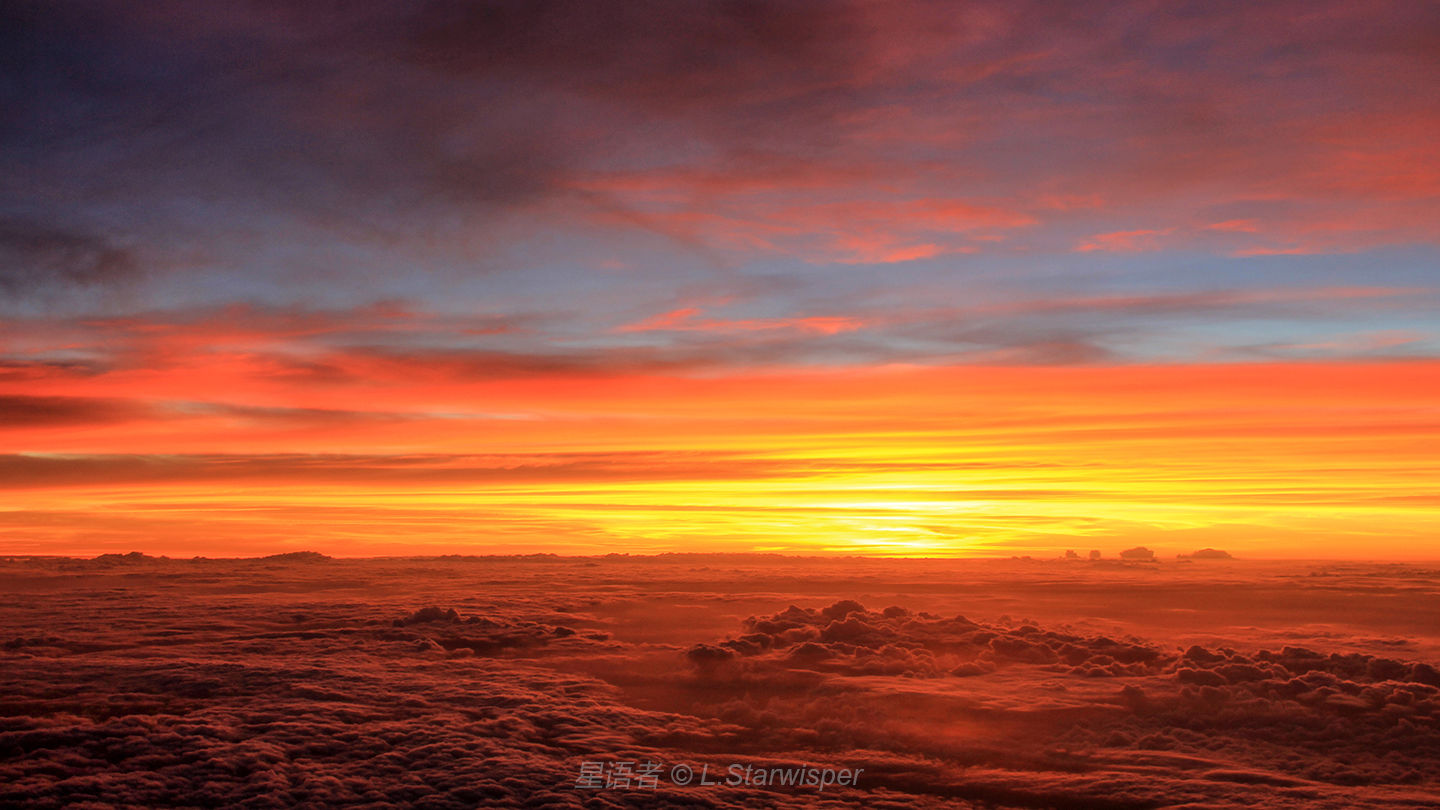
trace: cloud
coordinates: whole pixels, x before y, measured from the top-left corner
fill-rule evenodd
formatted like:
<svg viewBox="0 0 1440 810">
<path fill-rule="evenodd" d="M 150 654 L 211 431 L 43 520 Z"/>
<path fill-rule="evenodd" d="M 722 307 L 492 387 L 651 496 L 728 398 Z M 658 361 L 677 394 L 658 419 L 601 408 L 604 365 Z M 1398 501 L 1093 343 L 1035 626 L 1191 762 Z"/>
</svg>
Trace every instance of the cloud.
<svg viewBox="0 0 1440 810">
<path fill-rule="evenodd" d="M 123 400 L 77 397 L 54 397 L 11 395 L 0 395 L 0 429 L 28 429 L 38 427 L 95 424 L 111 424 L 156 416 L 155 410 L 141 403 Z"/>
<path fill-rule="evenodd" d="M 641 452 L 609 453 L 507 454 L 467 455 L 459 454 L 373 455 L 343 454 L 206 454 L 172 455 L 20 454 L 0 455 L 0 488 L 23 489 L 32 488 L 210 482 L 373 483 L 451 485 L 488 482 L 601 481 L 673 481 L 712 476 L 718 479 L 780 475 L 792 465 L 720 452 L 703 457 L 690 453 Z"/>
<path fill-rule="evenodd" d="M 292 556 L 242 560 L 0 560 L 0 576 L 27 597 L 4 608 L 0 709 L 0 801 L 34 805 L 402 802 L 440 807 L 612 804 L 814 807 L 814 792 L 723 785 L 678 787 L 662 776 L 655 789 L 577 789 L 582 763 L 631 761 L 767 767 L 803 763 L 865 768 L 859 787 L 827 790 L 822 798 L 835 807 L 1091 807 L 1347 805 L 1398 808 L 1433 802 L 1434 719 L 1440 711 L 1440 677 L 1430 663 L 1350 650 L 1357 633 L 1338 633 L 1330 650 L 1313 642 L 1267 647 L 1230 617 L 1341 616 L 1377 627 L 1397 619 L 1397 607 L 1432 639 L 1418 607 L 1389 599 L 1432 572 L 1363 565 L 1310 577 L 1242 560 L 1209 578 L 1163 566 L 1143 576 L 1073 564 L 891 561 L 712 555 L 570 558 L 547 556 L 311 560 Z M 1259 594 L 1249 605 L 1211 599 L 1191 629 L 1175 631 L 1173 606 L 1220 593 Z M 959 601 L 985 613 L 1007 604 L 1054 615 L 1050 620 L 963 618 L 938 606 Z M 898 595 L 912 603 L 878 610 L 819 591 Z M 1118 622 L 1086 614 L 1090 598 L 1119 611 Z M 1230 636 L 1204 645 L 1179 642 L 1189 632 Z M 751 604 L 766 609 L 736 625 Z M 122 610 L 127 621 L 96 620 Z M 989 663 L 956 671 L 953 662 Z"/>
<path fill-rule="evenodd" d="M 1147 230 L 1119 231 L 1094 235 L 1083 241 L 1073 249 L 1078 252 L 1092 252 L 1096 251 L 1113 252 L 1138 252 L 1160 250 L 1162 242 L 1160 238 L 1173 233 L 1173 229 Z"/>
<path fill-rule="evenodd" d="M 820 189 L 825 194 L 796 203 L 793 194 L 781 194 L 779 201 L 768 203 L 743 190 L 731 200 L 721 195 L 711 195 L 709 211 L 674 210 L 672 198 L 647 194 L 628 196 L 633 182 L 620 180 L 615 191 L 621 200 L 630 199 L 623 215 L 602 214 L 602 221 L 614 222 L 637 217 L 649 227 L 686 244 L 708 243 L 744 253 L 779 253 L 793 255 L 815 263 L 894 263 L 976 252 L 983 243 L 1003 241 L 1005 232 L 1035 224 L 1037 219 L 1021 211 L 981 201 L 920 196 L 904 199 L 879 198 L 836 202 L 830 199 L 833 189 Z M 597 191 L 606 187 L 591 179 L 588 187 Z"/>
<path fill-rule="evenodd" d="M 837 316 L 808 316 L 792 318 L 760 319 L 709 319 L 701 317 L 703 310 L 694 306 L 668 312 L 637 322 L 620 326 L 615 331 L 622 333 L 662 331 L 693 331 L 719 333 L 788 330 L 827 335 L 864 328 L 865 323 L 857 318 Z"/>
<path fill-rule="evenodd" d="M 1087 677 L 1153 674 L 1171 658 L 1156 648 L 1099 637 L 1088 638 L 1043 630 L 1037 626 L 1001 627 L 980 625 L 961 616 L 947 618 L 894 605 L 882 611 L 868 611 L 855 600 L 843 600 L 816 611 L 793 606 L 777 614 L 746 619 L 745 633 L 716 645 L 699 645 L 688 654 L 709 675 L 716 659 L 737 656 L 747 665 L 745 672 L 794 667 L 844 675 L 900 675 L 925 678 L 962 677 L 986 674 L 1014 665 L 1040 664 Z"/>
<path fill-rule="evenodd" d="M 399 273 L 448 279 L 480 272 L 518 279 L 530 266 L 517 246 L 562 245 L 570 258 L 634 250 L 638 231 L 664 232 L 679 240 L 658 253 L 675 265 L 675 244 L 726 265 L 778 254 L 814 263 L 913 263 L 985 252 L 1054 255 L 1074 246 L 1139 251 L 1176 240 L 1229 256 L 1268 251 L 1336 252 L 1433 241 L 1435 164 L 1425 138 L 1434 128 L 1414 95 L 1429 76 L 1428 10 L 1393 2 L 1379 15 L 1342 3 L 1285 3 L 1181 13 L 1130 2 L 1081 14 L 1040 14 L 1030 4 L 912 2 L 881 11 L 866 3 L 756 5 L 698 1 L 637 4 L 607 15 L 575 2 L 379 5 L 346 11 L 280 2 L 213 13 L 170 2 L 140 15 L 116 3 L 59 3 L 15 12 L 6 33 L 15 82 L 3 175 L 9 243 L 26 256 L 8 283 L 31 285 L 41 272 L 84 285 L 154 267 L 157 294 L 204 275 L 220 296 L 302 287 L 310 295 L 344 298 L 343 277 L 368 287 Z M 48 223 L 95 221 L 94 234 Z M 266 234 L 266 251 L 254 251 L 255 232 Z"/>
<path fill-rule="evenodd" d="M 769 366 L 743 372 L 696 365 L 677 372 L 638 372 L 635 358 L 594 351 L 594 365 L 521 375 L 479 374 L 466 353 L 450 350 L 373 360 L 362 352 L 280 350 L 261 339 L 256 349 L 178 350 L 161 366 L 95 363 L 104 373 L 47 372 L 8 383 L 11 411 L 48 423 L 0 431 L 0 485 L 25 495 L 26 508 L 4 514 L 4 534 L 17 549 L 129 550 L 145 537 L 166 552 L 208 553 L 232 543 L 248 550 L 284 551 L 284 534 L 306 546 L 392 548 L 422 525 L 427 549 L 449 551 L 482 535 L 504 545 L 527 541 L 545 548 L 719 548 L 952 553 L 979 548 L 1048 555 L 1049 548 L 1147 545 L 1165 558 L 1208 545 L 1246 556 L 1316 554 L 1311 537 L 1323 531 L 1330 554 L 1373 545 L 1377 525 L 1396 554 L 1423 547 L 1426 497 L 1415 454 L 1434 429 L 1422 414 L 1432 397 L 1426 360 L 1208 365 L 1002 365 L 896 365 L 882 368 Z M 1008 339 L 1007 333 L 934 335 L 917 328 L 911 340 L 975 340 L 975 356 Z M 1232 469 L 1236 443 L 1248 448 L 1245 475 Z M 862 331 L 824 337 L 848 351 Z M 1113 306 L 1170 307 L 1174 302 L 1124 301 Z M 599 363 L 613 357 L 622 364 L 607 377 Z M 701 343 L 694 356 L 726 354 Z"/>
<path fill-rule="evenodd" d="M 0 217 L 0 290 L 11 296 L 37 298 L 81 288 L 112 287 L 134 281 L 142 275 L 139 262 L 131 250 L 117 245 L 100 235 L 56 226 L 33 220 L 13 217 Z"/>
</svg>

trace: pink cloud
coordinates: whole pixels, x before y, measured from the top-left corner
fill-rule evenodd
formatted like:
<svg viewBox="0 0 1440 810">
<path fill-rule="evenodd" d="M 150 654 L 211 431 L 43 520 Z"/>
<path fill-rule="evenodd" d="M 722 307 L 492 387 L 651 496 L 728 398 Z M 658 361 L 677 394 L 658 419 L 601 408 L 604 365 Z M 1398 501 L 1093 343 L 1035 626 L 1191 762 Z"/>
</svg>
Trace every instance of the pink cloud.
<svg viewBox="0 0 1440 810">
<path fill-rule="evenodd" d="M 1156 230 L 1141 230 L 1121 231 L 1097 234 L 1080 243 L 1073 249 L 1077 252 L 1147 252 L 1161 249 L 1161 238 L 1174 232 L 1174 227 Z"/>
<path fill-rule="evenodd" d="M 1234 219 L 1211 224 L 1204 226 L 1208 230 L 1229 232 L 1252 233 L 1258 232 L 1259 227 L 1254 219 Z"/>
</svg>

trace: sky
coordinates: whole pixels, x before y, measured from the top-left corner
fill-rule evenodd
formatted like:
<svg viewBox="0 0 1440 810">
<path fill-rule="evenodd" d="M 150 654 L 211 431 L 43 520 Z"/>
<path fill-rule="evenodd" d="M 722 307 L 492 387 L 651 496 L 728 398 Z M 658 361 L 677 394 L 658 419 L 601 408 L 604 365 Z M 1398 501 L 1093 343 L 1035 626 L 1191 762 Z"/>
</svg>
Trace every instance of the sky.
<svg viewBox="0 0 1440 810">
<path fill-rule="evenodd" d="M 333 555 L 554 552 L 768 551 L 799 554 L 1040 555 L 1144 545 L 1167 557 L 1215 546 L 1249 557 L 1439 558 L 1440 329 L 1440 6 L 1413 2 L 439 2 L 420 3 L 7 2 L 0 21 L 0 554 L 95 554 L 112 551 L 227 556 L 314 549 Z"/>
</svg>

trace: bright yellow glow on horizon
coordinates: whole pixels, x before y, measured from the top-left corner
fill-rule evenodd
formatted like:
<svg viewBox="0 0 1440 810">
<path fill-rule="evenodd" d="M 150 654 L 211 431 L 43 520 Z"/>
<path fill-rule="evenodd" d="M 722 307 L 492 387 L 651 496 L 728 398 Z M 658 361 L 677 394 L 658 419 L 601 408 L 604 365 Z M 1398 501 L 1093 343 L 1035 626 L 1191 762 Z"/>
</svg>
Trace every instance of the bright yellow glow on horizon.
<svg viewBox="0 0 1440 810">
<path fill-rule="evenodd" d="M 385 379 L 342 397 L 326 388 L 273 391 L 242 378 L 194 383 L 241 394 L 256 408 L 282 397 L 318 411 L 345 402 L 414 418 L 354 415 L 289 424 L 209 413 L 138 420 L 122 428 L 83 425 L 0 431 L 6 453 L 29 453 L 31 469 L 12 473 L 13 496 L 0 514 L 9 553 L 92 553 L 137 548 L 156 553 L 222 555 L 312 548 L 333 554 L 728 551 L 883 555 L 1036 554 L 1146 545 L 1167 556 L 1211 545 L 1249 556 L 1418 558 L 1433 556 L 1439 365 L 1416 363 L 1048 369 L 966 368 L 859 369 L 698 379 L 527 380 L 416 387 Z M 138 388 L 104 378 L 84 381 L 88 397 L 132 397 Z M 536 413 L 530 420 L 457 419 L 468 401 L 475 412 Z M 151 376 L 146 387 L 195 400 L 201 391 Z M 438 401 L 449 416 L 425 419 Z M 82 393 L 56 383 L 53 395 Z"/>
</svg>

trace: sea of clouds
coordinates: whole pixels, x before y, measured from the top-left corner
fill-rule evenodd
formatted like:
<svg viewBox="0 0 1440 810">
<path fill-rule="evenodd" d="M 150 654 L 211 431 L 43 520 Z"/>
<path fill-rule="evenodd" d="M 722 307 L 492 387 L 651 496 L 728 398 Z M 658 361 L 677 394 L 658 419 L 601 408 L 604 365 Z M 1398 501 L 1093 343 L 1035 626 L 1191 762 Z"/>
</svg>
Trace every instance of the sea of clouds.
<svg viewBox="0 0 1440 810">
<path fill-rule="evenodd" d="M 873 561 L 677 555 L 658 558 L 461 558 L 338 560 L 304 554 L 254 560 L 166 560 L 133 555 L 87 560 L 19 559 L 0 562 L 0 582 L 10 596 L 0 613 L 0 804 L 40 807 L 458 807 L 630 806 L 1123 808 L 1433 806 L 1440 802 L 1440 676 L 1435 663 L 1436 572 L 1404 566 L 1271 565 L 1241 561 L 1131 565 L 1066 561 Z M 864 769 L 852 784 L 778 786 L 721 778 L 731 765 L 753 769 Z M 640 767 L 653 779 L 624 778 Z"/>
</svg>

